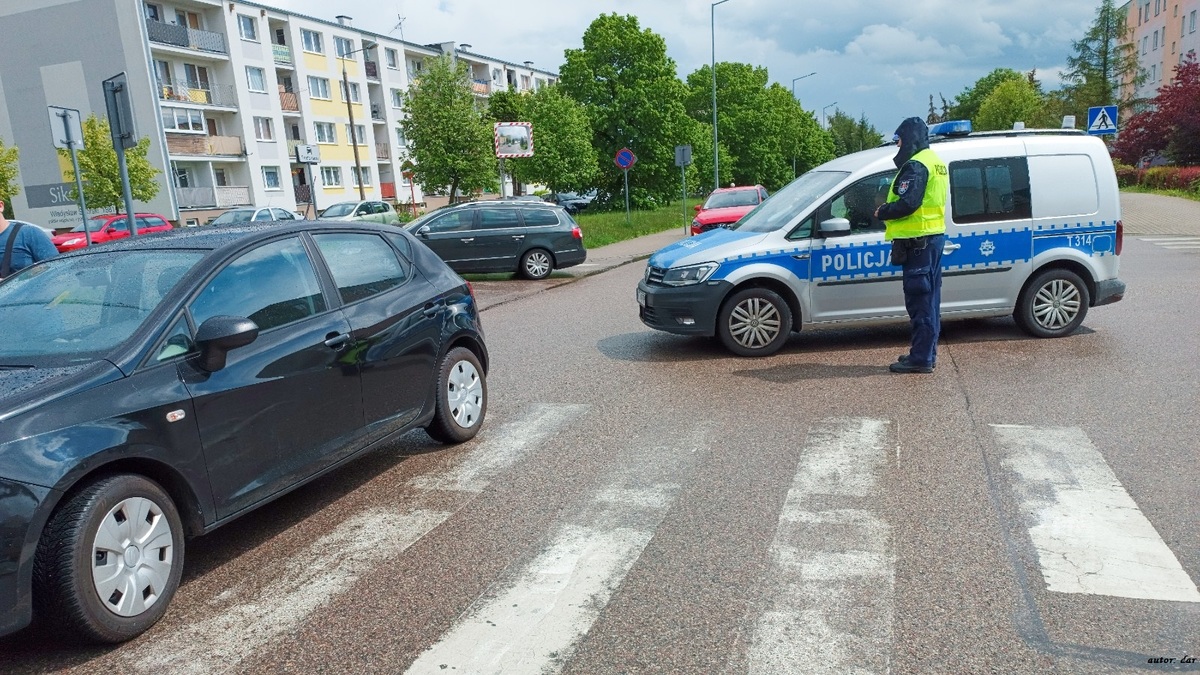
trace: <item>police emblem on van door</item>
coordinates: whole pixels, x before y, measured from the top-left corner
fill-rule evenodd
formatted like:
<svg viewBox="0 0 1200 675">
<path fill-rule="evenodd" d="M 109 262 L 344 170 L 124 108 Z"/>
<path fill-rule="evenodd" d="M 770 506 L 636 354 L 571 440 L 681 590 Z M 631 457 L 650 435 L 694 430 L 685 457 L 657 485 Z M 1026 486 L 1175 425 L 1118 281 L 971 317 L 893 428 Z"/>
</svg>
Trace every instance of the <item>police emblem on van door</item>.
<svg viewBox="0 0 1200 675">
<path fill-rule="evenodd" d="M 987 257 L 993 254 L 995 250 L 995 246 L 991 240 L 984 240 L 980 246 L 980 252 L 983 256 Z"/>
</svg>

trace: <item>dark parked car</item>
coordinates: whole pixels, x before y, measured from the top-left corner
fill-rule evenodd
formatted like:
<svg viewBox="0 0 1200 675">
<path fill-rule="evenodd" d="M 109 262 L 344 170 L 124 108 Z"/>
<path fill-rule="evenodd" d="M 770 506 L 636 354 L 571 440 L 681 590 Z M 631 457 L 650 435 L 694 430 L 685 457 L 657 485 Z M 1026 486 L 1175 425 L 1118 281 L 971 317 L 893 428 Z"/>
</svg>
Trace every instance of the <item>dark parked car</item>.
<svg viewBox="0 0 1200 675">
<path fill-rule="evenodd" d="M 38 263 L 0 283 L 0 449 L 0 635 L 28 625 L 33 613 L 89 640 L 113 642 L 131 639 L 164 615 L 181 578 L 186 538 L 207 532 L 418 426 L 443 443 L 461 442 L 474 437 L 486 417 L 488 356 L 472 289 L 429 250 L 400 229 L 365 223 L 305 222 L 204 227 L 119 242 Z"/>
<path fill-rule="evenodd" d="M 563 207 L 569 213 L 574 215 L 585 209 L 593 200 L 595 196 L 595 191 L 582 195 L 572 192 L 550 193 L 545 197 L 545 201 L 556 204 Z"/>
<path fill-rule="evenodd" d="M 543 202 L 504 200 L 461 204 L 437 210 L 409 223 L 405 228 L 423 242 L 459 273 L 515 272 L 527 279 L 544 279 L 554 270 L 577 265 L 585 261 L 586 255 L 581 229 L 563 208 Z"/>
</svg>

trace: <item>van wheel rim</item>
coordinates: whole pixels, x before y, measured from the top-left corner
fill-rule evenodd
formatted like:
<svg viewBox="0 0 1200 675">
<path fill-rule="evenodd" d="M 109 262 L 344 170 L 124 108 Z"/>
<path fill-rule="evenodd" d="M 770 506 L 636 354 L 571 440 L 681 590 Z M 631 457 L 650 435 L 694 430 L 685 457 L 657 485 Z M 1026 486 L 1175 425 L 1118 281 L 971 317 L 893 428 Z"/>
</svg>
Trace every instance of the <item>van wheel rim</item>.
<svg viewBox="0 0 1200 675">
<path fill-rule="evenodd" d="M 536 252 L 529 255 L 526 262 L 526 270 L 531 276 L 540 277 L 549 273 L 550 263 L 548 255 L 540 252 Z"/>
<path fill-rule="evenodd" d="M 748 349 L 762 349 L 775 340 L 783 329 L 779 312 L 774 304 L 761 298 L 748 298 L 736 304 L 731 313 L 728 323 L 731 336 L 740 345 Z"/>
<path fill-rule="evenodd" d="M 174 540 L 170 525 L 160 506 L 151 500 L 140 497 L 133 497 L 121 501 L 107 513 L 95 532 L 92 548 L 92 577 L 95 590 L 104 607 L 118 616 L 129 617 L 140 615 L 152 607 L 167 590 L 173 564 Z"/>
<path fill-rule="evenodd" d="M 447 408 L 455 422 L 461 427 L 469 428 L 478 423 L 484 400 L 483 383 L 478 371 L 471 362 L 465 360 L 457 362 L 452 368 L 447 381 Z"/>
<path fill-rule="evenodd" d="M 1035 296 L 1032 309 L 1035 319 L 1039 325 L 1048 330 L 1061 330 L 1070 324 L 1078 316 L 1082 306 L 1082 299 L 1079 289 L 1072 283 L 1063 279 L 1054 279 L 1040 288 Z"/>
</svg>

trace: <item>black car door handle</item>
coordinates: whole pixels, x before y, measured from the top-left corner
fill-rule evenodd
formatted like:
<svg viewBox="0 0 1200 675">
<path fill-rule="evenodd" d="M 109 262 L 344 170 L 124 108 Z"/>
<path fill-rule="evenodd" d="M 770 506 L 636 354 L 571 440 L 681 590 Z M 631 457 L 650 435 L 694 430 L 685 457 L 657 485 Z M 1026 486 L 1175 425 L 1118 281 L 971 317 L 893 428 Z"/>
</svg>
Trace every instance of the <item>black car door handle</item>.
<svg viewBox="0 0 1200 675">
<path fill-rule="evenodd" d="M 324 344 L 331 349 L 338 350 L 342 349 L 350 340 L 350 334 L 333 334 L 324 341 Z"/>
<path fill-rule="evenodd" d="M 521 240 L 524 238 L 524 235 L 513 235 L 514 240 L 520 241 Z"/>
<path fill-rule="evenodd" d="M 470 237 L 472 238 L 465 238 L 461 239 L 461 242 L 465 243 L 469 243 L 474 241 L 474 237 Z"/>
<path fill-rule="evenodd" d="M 445 305 L 445 300 L 438 300 L 438 301 L 426 303 L 423 310 L 423 316 L 431 318 L 437 315 Z"/>
</svg>

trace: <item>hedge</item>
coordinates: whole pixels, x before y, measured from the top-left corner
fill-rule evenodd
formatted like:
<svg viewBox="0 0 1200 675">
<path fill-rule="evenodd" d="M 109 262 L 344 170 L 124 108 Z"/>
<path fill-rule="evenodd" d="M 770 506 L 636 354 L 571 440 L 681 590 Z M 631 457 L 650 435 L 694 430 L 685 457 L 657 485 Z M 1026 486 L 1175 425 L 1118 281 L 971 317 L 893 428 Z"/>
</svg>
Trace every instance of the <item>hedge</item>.
<svg viewBox="0 0 1200 675">
<path fill-rule="evenodd" d="M 1146 169 L 1140 169 L 1117 162 L 1113 162 L 1120 187 L 1141 186 L 1153 189 L 1190 191 L 1200 194 L 1200 166 L 1177 167 L 1173 166 L 1163 166 Z"/>
</svg>

